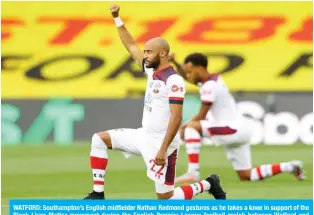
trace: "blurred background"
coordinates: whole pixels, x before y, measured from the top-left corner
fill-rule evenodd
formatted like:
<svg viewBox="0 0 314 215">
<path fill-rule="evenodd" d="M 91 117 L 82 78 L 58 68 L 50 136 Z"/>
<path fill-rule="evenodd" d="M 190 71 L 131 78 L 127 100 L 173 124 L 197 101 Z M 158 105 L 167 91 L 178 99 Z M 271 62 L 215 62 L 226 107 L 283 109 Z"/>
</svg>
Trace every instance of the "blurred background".
<svg viewBox="0 0 314 215">
<path fill-rule="evenodd" d="M 91 189 L 91 174 L 89 168 L 89 144 L 93 133 L 113 128 L 127 127 L 136 128 L 141 126 L 143 99 L 146 79 L 120 41 L 109 10 L 110 2 L 2 2 L 2 54 L 1 58 L 2 76 L 1 136 L 2 146 L 2 199 L 6 201 L 11 198 L 81 198 Z M 239 182 L 221 148 L 212 146 L 211 140 L 205 140 L 201 158 L 202 175 L 214 171 L 224 175 L 231 198 L 312 198 L 313 90 L 313 60 L 312 56 L 313 32 L 312 2 L 119 2 L 121 17 L 141 48 L 149 38 L 161 36 L 168 40 L 177 60 L 182 62 L 185 56 L 193 52 L 202 52 L 208 56 L 210 72 L 221 74 L 235 97 L 242 113 L 256 118 L 255 131 L 251 140 L 254 165 L 302 158 L 309 173 L 307 182 L 298 183 L 291 175 L 279 176 L 264 182 L 251 184 Z M 109 184 L 107 194 L 109 198 L 154 198 L 153 185 L 145 176 L 144 163 L 138 158 L 127 161 L 116 151 L 110 154 L 108 174 L 105 182 Z M 184 121 L 192 117 L 199 110 L 198 88 L 188 84 L 188 91 L 184 106 Z M 185 172 L 187 158 L 182 146 L 177 174 Z M 140 187 L 121 188 L 121 183 L 126 184 L 125 180 L 143 181 Z"/>
</svg>

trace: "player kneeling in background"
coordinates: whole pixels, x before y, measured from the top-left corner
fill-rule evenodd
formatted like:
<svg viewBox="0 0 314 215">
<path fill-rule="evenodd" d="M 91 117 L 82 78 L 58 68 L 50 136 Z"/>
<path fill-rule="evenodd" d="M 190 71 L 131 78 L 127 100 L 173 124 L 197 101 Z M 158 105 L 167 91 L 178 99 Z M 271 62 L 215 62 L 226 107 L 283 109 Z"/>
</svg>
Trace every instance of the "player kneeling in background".
<svg viewBox="0 0 314 215">
<path fill-rule="evenodd" d="M 181 76 L 189 82 L 200 87 L 199 93 L 202 105 L 198 114 L 188 122 L 184 123 L 180 128 L 181 137 L 185 142 L 189 162 L 187 173 L 177 178 L 174 182 L 191 182 L 200 180 L 199 157 L 201 146 L 201 137 L 208 137 L 215 143 L 224 146 L 228 158 L 231 162 L 241 181 L 242 180 L 256 181 L 285 172 L 293 173 L 298 180 L 302 180 L 306 177 L 302 167 L 303 165 L 301 161 L 292 161 L 275 164 L 267 164 L 261 165 L 252 169 L 250 143 L 252 131 L 251 120 L 243 116 L 236 110 L 236 103 L 233 97 L 230 93 L 222 78 L 218 75 L 208 73 L 207 69 L 208 61 L 207 56 L 200 53 L 194 53 L 189 55 L 185 58 L 184 65 L 179 64 L 175 59 L 173 53 L 170 53 L 169 60 L 173 62 Z"/>
</svg>

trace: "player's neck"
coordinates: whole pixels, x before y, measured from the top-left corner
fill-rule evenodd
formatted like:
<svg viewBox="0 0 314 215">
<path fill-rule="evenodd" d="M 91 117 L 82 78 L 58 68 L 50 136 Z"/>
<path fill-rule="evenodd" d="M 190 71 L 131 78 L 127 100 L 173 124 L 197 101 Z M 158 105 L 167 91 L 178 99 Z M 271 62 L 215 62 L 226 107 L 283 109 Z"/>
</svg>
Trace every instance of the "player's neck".
<svg viewBox="0 0 314 215">
<path fill-rule="evenodd" d="M 209 79 L 210 73 L 209 73 L 206 71 L 202 72 L 200 75 L 201 80 L 202 78 L 202 82 L 205 82 Z"/>
</svg>

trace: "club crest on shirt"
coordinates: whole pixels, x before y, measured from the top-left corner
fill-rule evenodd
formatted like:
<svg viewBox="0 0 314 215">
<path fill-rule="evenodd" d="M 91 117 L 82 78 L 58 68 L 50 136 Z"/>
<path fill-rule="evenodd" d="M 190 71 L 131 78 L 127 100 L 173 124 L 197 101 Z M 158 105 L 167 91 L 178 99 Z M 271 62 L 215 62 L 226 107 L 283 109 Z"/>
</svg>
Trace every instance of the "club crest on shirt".
<svg viewBox="0 0 314 215">
<path fill-rule="evenodd" d="M 159 88 L 157 89 L 161 88 L 161 84 L 158 82 L 155 86 L 155 88 Z"/>
<path fill-rule="evenodd" d="M 155 84 L 153 92 L 156 94 L 159 93 L 159 88 L 161 88 L 162 87 L 160 83 L 158 82 L 159 83 Z"/>
<path fill-rule="evenodd" d="M 175 92 L 176 92 L 180 89 L 179 88 L 177 85 L 173 85 L 172 87 L 172 91 Z"/>
</svg>

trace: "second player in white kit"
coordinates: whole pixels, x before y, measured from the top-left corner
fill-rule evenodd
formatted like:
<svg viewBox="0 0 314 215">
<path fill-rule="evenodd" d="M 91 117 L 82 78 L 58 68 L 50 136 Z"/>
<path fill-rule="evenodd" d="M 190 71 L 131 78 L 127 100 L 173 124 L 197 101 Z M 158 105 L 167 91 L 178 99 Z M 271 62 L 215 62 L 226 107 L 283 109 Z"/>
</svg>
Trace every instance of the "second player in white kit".
<svg viewBox="0 0 314 215">
<path fill-rule="evenodd" d="M 241 180 L 246 180 L 255 181 L 284 172 L 288 172 L 292 173 L 300 180 L 304 180 L 304 173 L 301 161 L 296 161 L 284 162 L 276 164 L 266 164 L 253 168 L 251 162 L 250 139 L 253 132 L 251 124 L 251 119 L 242 116 L 236 107 L 236 103 L 233 97 L 230 93 L 221 76 L 208 73 L 207 68 L 208 61 L 206 56 L 200 53 L 194 53 L 187 56 L 183 65 L 179 64 L 171 54 L 170 58 L 176 66 L 181 76 L 182 76 L 191 83 L 200 86 L 199 92 L 202 105 L 198 114 L 188 122 L 182 125 L 180 129 L 181 137 L 185 142 L 189 161 L 187 173 L 177 178 L 175 182 L 187 182 L 198 181 L 200 177 L 199 157 L 201 146 L 201 137 L 208 137 L 216 144 L 224 146 L 228 158 L 231 162 L 234 169 Z"/>
</svg>

